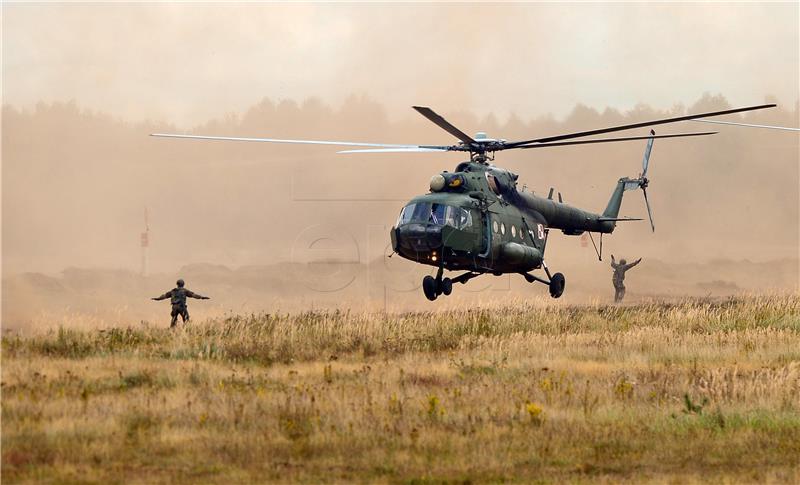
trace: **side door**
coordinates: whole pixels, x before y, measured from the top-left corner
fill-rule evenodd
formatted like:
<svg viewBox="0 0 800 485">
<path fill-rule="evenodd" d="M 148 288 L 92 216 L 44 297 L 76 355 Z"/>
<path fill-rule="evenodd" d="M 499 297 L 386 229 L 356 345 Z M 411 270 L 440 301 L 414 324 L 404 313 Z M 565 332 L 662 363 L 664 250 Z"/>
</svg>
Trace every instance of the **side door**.
<svg viewBox="0 0 800 485">
<path fill-rule="evenodd" d="M 455 207 L 450 207 L 447 216 L 447 222 L 442 229 L 442 233 L 443 243 L 448 247 L 454 250 L 476 254 L 483 252 L 485 245 L 482 223 L 482 215 L 478 210 Z"/>
</svg>

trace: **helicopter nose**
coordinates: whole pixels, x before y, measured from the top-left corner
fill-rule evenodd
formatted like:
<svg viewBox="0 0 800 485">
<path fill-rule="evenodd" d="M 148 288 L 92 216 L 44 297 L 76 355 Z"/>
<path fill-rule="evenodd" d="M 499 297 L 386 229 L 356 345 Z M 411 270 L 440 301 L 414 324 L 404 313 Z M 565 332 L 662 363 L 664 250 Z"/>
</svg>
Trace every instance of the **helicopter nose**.
<svg viewBox="0 0 800 485">
<path fill-rule="evenodd" d="M 416 224 L 412 223 L 403 225 L 396 229 L 396 236 L 399 249 L 411 253 L 427 252 L 442 247 L 441 227 L 436 225 Z"/>
</svg>

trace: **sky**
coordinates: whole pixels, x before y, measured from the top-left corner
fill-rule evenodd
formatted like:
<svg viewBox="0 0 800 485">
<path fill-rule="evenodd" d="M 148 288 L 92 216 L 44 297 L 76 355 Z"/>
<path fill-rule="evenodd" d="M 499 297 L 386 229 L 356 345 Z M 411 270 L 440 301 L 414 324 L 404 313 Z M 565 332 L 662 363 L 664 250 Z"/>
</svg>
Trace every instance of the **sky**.
<svg viewBox="0 0 800 485">
<path fill-rule="evenodd" d="M 723 93 L 733 105 L 758 104 L 769 93 L 791 108 L 797 101 L 800 82 L 800 17 L 798 3 L 683 3 L 639 4 L 635 3 L 455 4 L 257 4 L 158 3 L 140 4 L 2 4 L 3 103 L 26 109 L 41 101 L 76 100 L 80 106 L 132 121 L 161 120 L 187 129 L 211 119 L 245 110 L 263 98 L 301 100 L 315 96 L 335 106 L 352 94 L 365 95 L 382 103 L 393 119 L 415 116 L 410 105 L 430 105 L 445 113 L 460 110 L 506 117 L 512 112 L 527 119 L 547 115 L 563 118 L 579 103 L 598 108 L 632 109 L 639 102 L 660 109 L 689 104 L 705 93 Z"/>
</svg>

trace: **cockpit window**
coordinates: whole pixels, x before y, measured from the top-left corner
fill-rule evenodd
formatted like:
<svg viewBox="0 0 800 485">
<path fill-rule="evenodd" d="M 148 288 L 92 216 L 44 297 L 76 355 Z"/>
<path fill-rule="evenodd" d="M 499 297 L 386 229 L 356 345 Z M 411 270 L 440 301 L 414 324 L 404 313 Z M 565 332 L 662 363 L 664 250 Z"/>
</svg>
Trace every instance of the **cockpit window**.
<svg viewBox="0 0 800 485">
<path fill-rule="evenodd" d="M 428 222 L 431 214 L 431 204 L 427 203 L 417 203 L 415 204 L 410 204 L 403 208 L 397 222 L 397 226 L 398 226 L 412 222 Z"/>
<path fill-rule="evenodd" d="M 412 203 L 403 208 L 397 220 L 397 226 L 410 223 L 427 223 L 442 226 L 447 225 L 459 229 L 464 229 L 472 226 L 472 216 L 469 210 L 463 208 L 441 204 L 424 203 Z"/>
<path fill-rule="evenodd" d="M 430 216 L 430 222 L 436 225 L 445 225 L 446 219 L 446 215 L 448 207 L 444 205 L 438 204 L 432 204 Z"/>
</svg>

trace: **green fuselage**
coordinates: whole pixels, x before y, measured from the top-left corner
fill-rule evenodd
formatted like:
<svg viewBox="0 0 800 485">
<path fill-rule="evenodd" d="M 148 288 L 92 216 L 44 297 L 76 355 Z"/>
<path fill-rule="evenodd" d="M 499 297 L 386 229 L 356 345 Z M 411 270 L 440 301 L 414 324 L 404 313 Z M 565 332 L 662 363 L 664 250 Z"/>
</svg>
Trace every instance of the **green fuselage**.
<svg viewBox="0 0 800 485">
<path fill-rule="evenodd" d="M 615 227 L 613 219 L 617 217 L 624 189 L 624 178 L 619 181 L 606 210 L 602 215 L 582 210 L 557 201 L 517 190 L 516 175 L 504 169 L 473 162 L 464 162 L 452 173 L 444 172 L 431 180 L 431 192 L 414 198 L 404 208 L 391 232 L 393 249 L 402 257 L 421 263 L 453 270 L 465 270 L 480 273 L 523 273 L 541 267 L 549 229 L 558 229 L 569 235 L 579 235 L 586 231 L 612 233 Z"/>
</svg>

